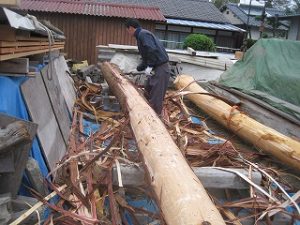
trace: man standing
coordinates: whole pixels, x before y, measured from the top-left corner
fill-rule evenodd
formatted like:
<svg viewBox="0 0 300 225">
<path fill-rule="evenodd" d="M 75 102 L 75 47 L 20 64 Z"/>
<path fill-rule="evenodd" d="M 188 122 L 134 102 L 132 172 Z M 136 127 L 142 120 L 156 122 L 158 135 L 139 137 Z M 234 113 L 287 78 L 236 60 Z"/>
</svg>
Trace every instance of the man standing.
<svg viewBox="0 0 300 225">
<path fill-rule="evenodd" d="M 129 19 L 126 21 L 126 25 L 128 33 L 136 38 L 139 52 L 142 57 L 142 61 L 137 67 L 137 71 L 141 71 L 145 70 L 145 74 L 148 75 L 148 80 L 145 89 L 147 93 L 148 100 L 151 106 L 159 116 L 162 111 L 164 97 L 167 89 L 170 76 L 169 59 L 166 51 L 161 42 L 156 38 L 154 34 L 147 30 L 141 28 L 139 22 L 135 19 Z M 154 70 L 154 74 L 150 75 L 152 70 Z"/>
</svg>

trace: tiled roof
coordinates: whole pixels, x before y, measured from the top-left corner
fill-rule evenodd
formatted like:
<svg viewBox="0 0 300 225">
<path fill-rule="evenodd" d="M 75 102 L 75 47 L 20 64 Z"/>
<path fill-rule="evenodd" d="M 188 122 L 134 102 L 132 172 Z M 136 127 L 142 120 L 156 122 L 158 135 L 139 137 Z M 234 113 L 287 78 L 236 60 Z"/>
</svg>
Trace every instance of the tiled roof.
<svg viewBox="0 0 300 225">
<path fill-rule="evenodd" d="M 226 7 L 234 14 L 245 24 L 247 24 L 248 16 L 246 12 L 248 12 L 248 7 L 245 8 L 245 6 L 240 6 L 237 4 L 233 3 L 229 3 L 225 5 L 227 6 Z M 260 27 L 261 23 L 261 21 L 256 19 L 256 17 L 254 16 L 249 16 L 249 23 L 248 21 L 249 26 Z M 283 11 L 276 9 L 270 8 L 266 8 L 266 13 L 272 15 L 270 16 L 275 16 L 275 14 L 283 14 Z M 265 24 L 265 27 L 271 29 L 271 26 L 267 24 Z M 257 7 L 252 7 L 254 8 L 253 11 L 255 10 L 256 11 L 258 10 Z M 287 29 L 283 27 L 279 27 L 281 28 L 284 29 Z M 261 10 L 262 13 L 262 7 L 260 10 Z"/>
<path fill-rule="evenodd" d="M 21 0 L 21 4 L 20 8 L 23 10 L 37 11 L 44 12 L 54 12 L 63 13 L 78 14 L 98 16 L 112 17 L 129 18 L 133 18 L 145 20 L 162 21 L 166 20 L 162 13 L 158 7 L 151 7 L 131 5 L 118 4 L 114 4 L 102 2 L 87 1 L 57 0 Z"/>
<path fill-rule="evenodd" d="M 129 4 L 147 6 L 152 6 L 159 7 L 165 17 L 169 18 L 190 20 L 210 22 L 223 23 L 230 23 L 221 12 L 215 7 L 213 3 L 212 3 L 207 0 L 96 0 L 99 2 L 105 2 L 123 4 Z"/>
</svg>

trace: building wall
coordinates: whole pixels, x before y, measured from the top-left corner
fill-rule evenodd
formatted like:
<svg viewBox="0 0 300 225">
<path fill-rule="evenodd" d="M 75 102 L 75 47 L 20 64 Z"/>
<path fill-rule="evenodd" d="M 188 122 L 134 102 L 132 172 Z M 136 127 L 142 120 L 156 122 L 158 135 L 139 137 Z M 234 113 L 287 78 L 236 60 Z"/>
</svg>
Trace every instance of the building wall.
<svg viewBox="0 0 300 225">
<path fill-rule="evenodd" d="M 118 44 L 131 45 L 136 45 L 136 40 L 128 34 L 124 25 L 125 19 L 118 18 L 102 17 L 70 14 L 52 13 L 44 13 L 30 12 L 30 14 L 35 15 L 39 19 L 49 20 L 52 24 L 62 30 L 66 36 L 65 47 L 64 51 L 68 54 L 66 58 L 71 58 L 75 60 L 88 60 L 88 64 L 95 64 L 97 61 L 97 57 L 96 46 L 99 45 Z M 141 21 L 142 26 L 150 31 L 154 31 L 155 23 L 154 21 Z"/>
<path fill-rule="evenodd" d="M 290 28 L 288 34 L 288 39 L 293 40 L 300 40 L 300 17 L 294 17 L 293 19 L 292 17 Z"/>
<path fill-rule="evenodd" d="M 243 34 L 238 32 L 226 31 L 196 27 L 184 26 L 180 25 L 176 25 L 156 24 L 155 34 L 163 43 L 166 48 L 175 49 L 183 49 L 183 43 L 186 37 L 190 34 L 195 33 L 204 34 L 212 39 L 212 40 L 218 47 L 227 48 L 234 48 L 232 49 L 240 48 L 242 44 Z"/>
<path fill-rule="evenodd" d="M 224 16 L 228 19 L 231 24 L 236 25 L 242 25 L 243 23 L 239 18 L 228 9 L 226 9 L 223 13 Z"/>
</svg>

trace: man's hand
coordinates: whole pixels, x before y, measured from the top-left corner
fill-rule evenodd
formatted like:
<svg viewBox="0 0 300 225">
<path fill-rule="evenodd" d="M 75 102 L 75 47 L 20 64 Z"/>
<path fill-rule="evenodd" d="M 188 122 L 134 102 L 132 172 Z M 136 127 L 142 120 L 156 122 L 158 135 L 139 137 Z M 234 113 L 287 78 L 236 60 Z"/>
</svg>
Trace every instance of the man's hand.
<svg viewBox="0 0 300 225">
<path fill-rule="evenodd" d="M 145 75 L 147 76 L 151 76 L 151 72 L 153 68 L 151 67 L 147 67 L 145 70 Z"/>
</svg>

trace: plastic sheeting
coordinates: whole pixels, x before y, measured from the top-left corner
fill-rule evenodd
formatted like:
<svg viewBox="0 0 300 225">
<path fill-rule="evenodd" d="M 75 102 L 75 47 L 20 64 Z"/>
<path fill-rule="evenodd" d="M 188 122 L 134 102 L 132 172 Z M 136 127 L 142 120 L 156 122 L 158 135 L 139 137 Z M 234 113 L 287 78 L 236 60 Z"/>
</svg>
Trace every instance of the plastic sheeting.
<svg viewBox="0 0 300 225">
<path fill-rule="evenodd" d="M 299 119 L 300 119 L 300 65 L 299 61 L 300 57 L 300 41 L 294 41 L 275 39 L 261 39 L 247 51 L 243 59 L 237 62 L 228 70 L 221 75 L 219 83 L 226 86 L 239 89 L 243 92 L 256 97 L 285 112 L 290 114 Z"/>
<path fill-rule="evenodd" d="M 11 116 L 30 121 L 30 119 L 20 89 L 20 85 L 28 78 L 22 77 L 12 77 L 0 76 L 0 112 Z M 35 138 L 33 142 L 32 147 L 30 152 L 30 156 L 34 158 L 38 163 L 43 176 L 45 178 L 48 173 L 48 169 L 45 163 L 37 138 Z M 21 188 L 18 194 L 24 195 L 28 195 L 26 190 L 21 184 Z M 25 175 L 22 182 L 22 183 L 30 186 Z"/>
</svg>

